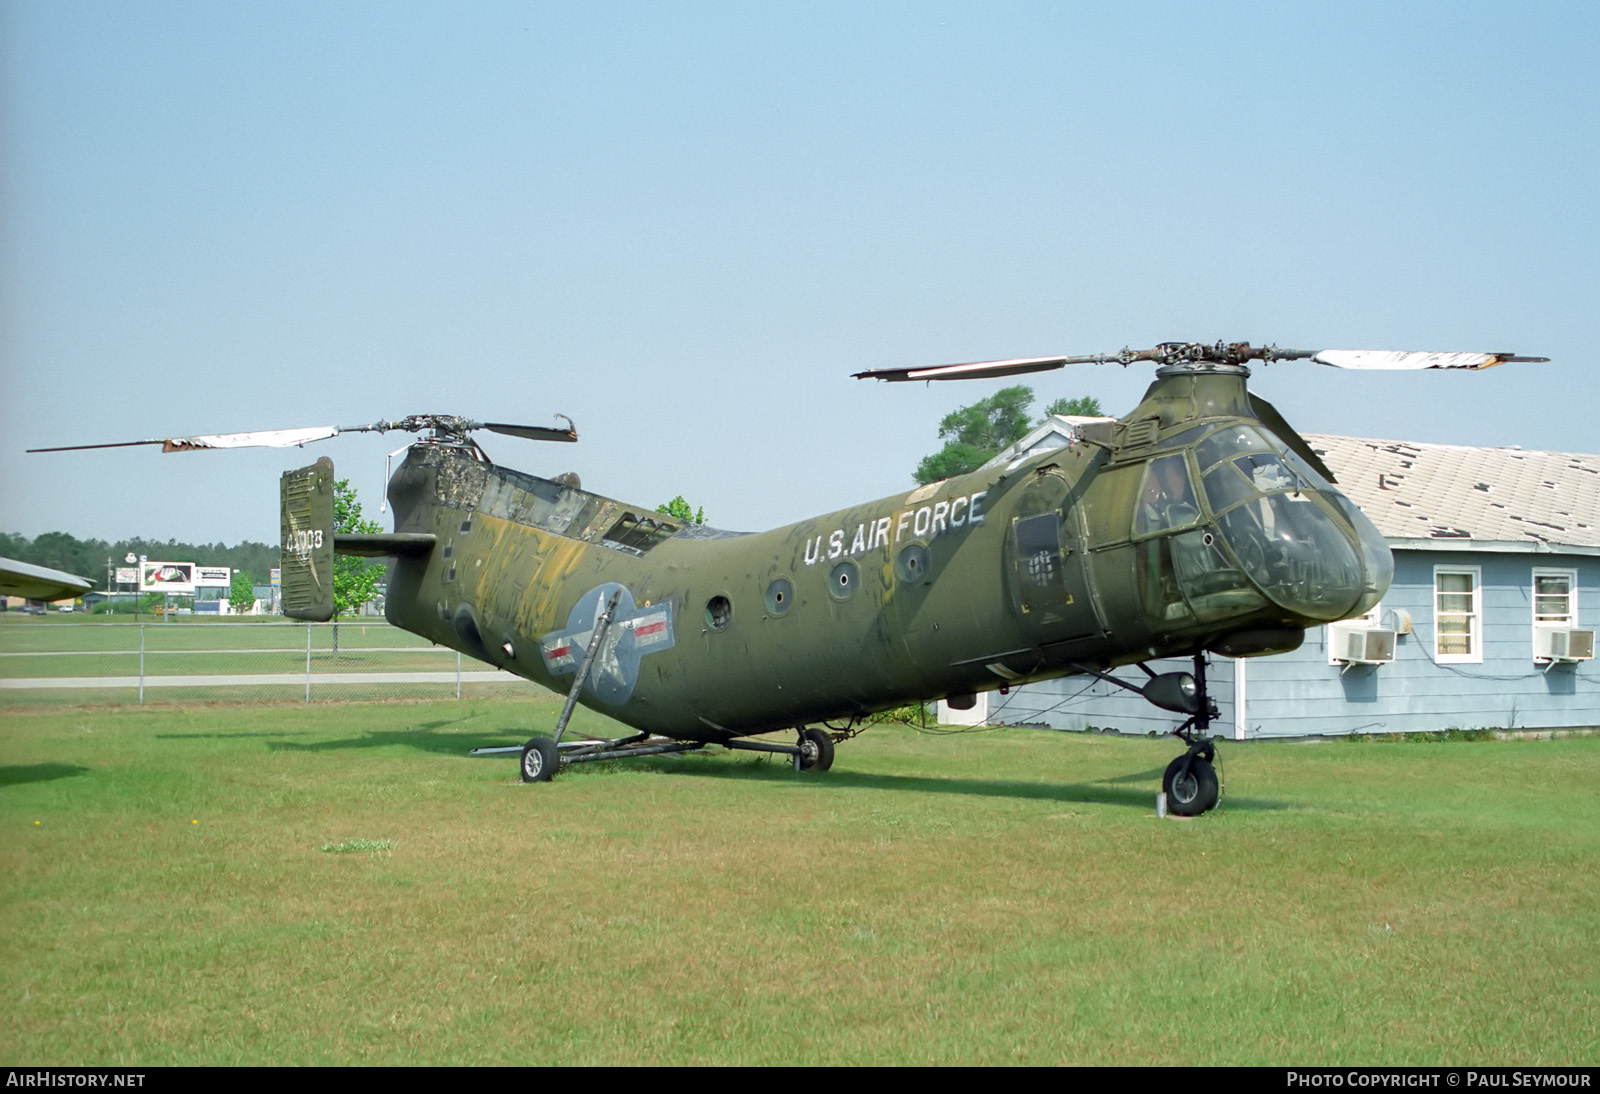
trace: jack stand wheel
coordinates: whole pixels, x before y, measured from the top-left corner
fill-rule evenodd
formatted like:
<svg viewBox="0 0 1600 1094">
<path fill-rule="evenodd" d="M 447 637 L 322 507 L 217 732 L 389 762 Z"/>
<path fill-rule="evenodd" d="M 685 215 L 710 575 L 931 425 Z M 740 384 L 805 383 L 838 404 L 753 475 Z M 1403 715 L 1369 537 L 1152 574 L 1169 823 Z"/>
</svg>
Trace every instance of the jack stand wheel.
<svg viewBox="0 0 1600 1094">
<path fill-rule="evenodd" d="M 553 778 L 560 765 L 559 751 L 555 741 L 546 737 L 536 737 L 529 740 L 523 747 L 520 764 L 521 780 L 526 783 L 547 782 Z"/>
</svg>

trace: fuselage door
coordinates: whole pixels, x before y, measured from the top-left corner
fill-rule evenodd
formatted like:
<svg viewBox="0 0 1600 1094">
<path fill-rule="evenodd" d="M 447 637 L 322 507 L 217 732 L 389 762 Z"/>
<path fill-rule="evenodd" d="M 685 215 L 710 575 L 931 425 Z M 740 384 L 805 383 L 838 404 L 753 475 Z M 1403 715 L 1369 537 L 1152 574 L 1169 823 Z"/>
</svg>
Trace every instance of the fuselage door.
<svg viewBox="0 0 1600 1094">
<path fill-rule="evenodd" d="M 1100 630 L 1086 578 L 1083 549 L 1075 510 L 1071 504 L 1069 483 L 1053 465 L 1036 471 L 1025 488 L 1012 521 L 1008 548 L 1015 607 L 1023 624 L 1041 642 L 1063 641 L 1094 634 Z"/>
</svg>

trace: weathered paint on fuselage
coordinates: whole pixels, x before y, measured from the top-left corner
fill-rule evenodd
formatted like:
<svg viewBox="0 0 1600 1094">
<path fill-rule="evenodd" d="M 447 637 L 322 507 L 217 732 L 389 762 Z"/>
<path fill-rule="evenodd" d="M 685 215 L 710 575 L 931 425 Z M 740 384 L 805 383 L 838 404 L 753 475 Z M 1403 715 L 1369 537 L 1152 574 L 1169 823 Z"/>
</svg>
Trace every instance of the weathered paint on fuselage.
<svg viewBox="0 0 1600 1094">
<path fill-rule="evenodd" d="M 927 697 L 969 692 L 1006 682 L 984 665 L 1033 647 L 1036 641 L 1014 611 L 1001 558 L 1023 480 L 996 484 L 991 476 L 970 476 L 758 534 L 702 539 L 680 532 L 638 554 L 606 544 L 606 533 L 628 514 L 677 523 L 644 510 L 479 462 L 468 449 L 419 444 L 394 478 L 397 531 L 431 531 L 439 544 L 427 558 L 392 563 L 388 601 L 390 619 L 398 625 L 562 692 L 573 676 L 552 672 L 548 635 L 560 635 L 578 610 L 591 608 L 613 583 L 627 589 L 635 618 L 666 605 L 672 641 L 640 653 L 626 702 L 607 705 L 586 687 L 583 702 L 640 729 L 671 735 L 717 737 L 834 719 Z M 555 532 L 483 505 L 492 483 L 505 495 L 542 489 L 588 512 L 582 525 Z M 1077 603 L 1084 619 L 1094 620 L 1086 597 Z M 411 484 L 423 498 L 406 507 Z M 1025 656 L 1026 669 L 1038 669 L 1037 657 Z M 575 649 L 588 635 L 582 620 Z"/>
<path fill-rule="evenodd" d="M 1157 546 L 1131 533 L 1142 478 L 1159 438 L 1192 423 L 1250 419 L 1241 379 L 1185 376 L 1156 381 L 1140 408 L 1118 425 L 1128 443 L 1063 448 L 759 534 L 707 537 L 703 530 L 575 487 L 487 464 L 468 446 L 416 444 L 389 484 L 398 532 L 427 532 L 437 537 L 431 554 L 391 562 L 388 614 L 395 624 L 556 690 L 567 692 L 606 598 L 620 589 L 619 613 L 581 697 L 586 704 L 643 731 L 710 740 L 835 719 L 924 699 L 967 694 L 1094 665 L 1104 667 L 1196 651 L 1231 633 L 1303 628 L 1312 620 L 1250 596 L 1214 597 L 1207 619 L 1161 609 L 1148 574 Z"/>
</svg>

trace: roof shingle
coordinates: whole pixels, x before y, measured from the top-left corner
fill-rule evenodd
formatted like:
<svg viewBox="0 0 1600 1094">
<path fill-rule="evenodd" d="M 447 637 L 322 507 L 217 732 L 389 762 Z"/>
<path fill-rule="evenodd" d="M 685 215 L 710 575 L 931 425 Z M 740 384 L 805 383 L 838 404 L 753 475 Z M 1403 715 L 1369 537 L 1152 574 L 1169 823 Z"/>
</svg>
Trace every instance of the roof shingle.
<svg viewBox="0 0 1600 1094">
<path fill-rule="evenodd" d="M 1460 547 L 1462 539 L 1539 551 L 1572 547 L 1600 550 L 1600 456 L 1515 449 L 1460 446 L 1307 434 L 1305 439 L 1337 475 L 1339 488 L 1367 514 L 1390 541 L 1436 541 L 1439 547 Z"/>
</svg>

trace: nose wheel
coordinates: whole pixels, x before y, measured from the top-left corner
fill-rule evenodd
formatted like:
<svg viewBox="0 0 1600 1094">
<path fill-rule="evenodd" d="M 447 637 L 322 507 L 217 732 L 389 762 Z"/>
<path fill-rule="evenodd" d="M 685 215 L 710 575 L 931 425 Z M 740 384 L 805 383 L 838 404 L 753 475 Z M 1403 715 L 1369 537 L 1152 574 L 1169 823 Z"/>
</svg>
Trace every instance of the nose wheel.
<svg viewBox="0 0 1600 1094">
<path fill-rule="evenodd" d="M 1168 811 L 1177 816 L 1198 816 L 1215 807 L 1220 797 L 1220 783 L 1214 766 L 1215 754 L 1214 740 L 1209 733 L 1211 723 L 1219 713 L 1207 690 L 1206 665 L 1203 653 L 1195 653 L 1193 662 L 1196 685 L 1196 713 L 1175 732 L 1188 744 L 1188 751 L 1171 762 L 1164 772 L 1162 788 L 1166 795 Z"/>
<path fill-rule="evenodd" d="M 1168 812 L 1180 816 L 1198 816 L 1214 807 L 1220 798 L 1220 784 L 1211 758 L 1215 755 L 1208 740 L 1168 764 L 1163 777 L 1162 788 L 1167 797 Z"/>
</svg>

